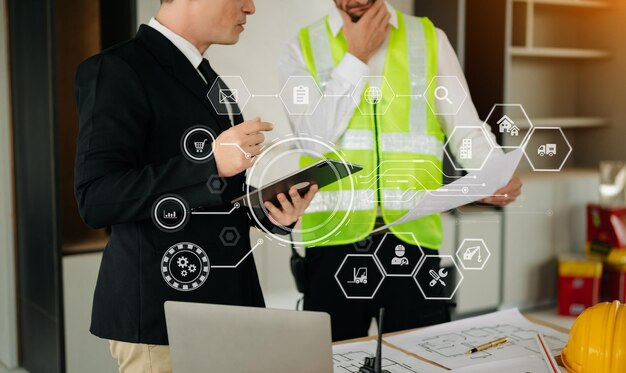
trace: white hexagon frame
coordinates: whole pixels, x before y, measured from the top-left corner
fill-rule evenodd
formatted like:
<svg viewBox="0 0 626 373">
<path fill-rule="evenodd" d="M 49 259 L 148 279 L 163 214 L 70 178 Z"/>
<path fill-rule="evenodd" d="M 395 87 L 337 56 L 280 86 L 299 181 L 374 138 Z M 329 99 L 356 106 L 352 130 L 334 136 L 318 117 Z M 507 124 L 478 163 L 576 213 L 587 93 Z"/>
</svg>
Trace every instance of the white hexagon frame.
<svg viewBox="0 0 626 373">
<path fill-rule="evenodd" d="M 528 142 L 530 142 L 531 137 L 535 132 L 537 130 L 558 130 L 565 141 L 569 149 L 568 153 L 567 153 L 558 169 L 540 169 L 535 167 L 531 159 L 528 155 L 526 151 L 526 146 L 523 147 L 523 151 L 526 158 L 535 172 L 560 172 L 573 150 L 572 146 L 565 135 L 563 131 L 560 127 L 534 127 L 530 132 L 529 130 Z"/>
<path fill-rule="evenodd" d="M 491 253 L 483 239 L 478 238 L 470 238 L 468 239 L 464 239 L 457 250 L 455 254 L 458 260 L 461 264 L 464 270 L 483 270 L 490 257 L 491 257 Z M 466 241 L 473 241 L 480 242 L 484 248 L 487 253 L 487 255 L 482 264 L 480 268 L 476 267 L 467 267 L 464 260 L 461 257 L 460 253 L 464 247 Z"/>
<path fill-rule="evenodd" d="M 413 277 L 413 279 L 417 285 L 420 291 L 426 300 L 451 300 L 454 296 L 463 281 L 464 277 L 462 271 L 458 266 L 454 259 L 451 255 L 426 255 L 419 265 L 419 266 Z M 460 277 L 454 289 L 450 294 L 449 297 L 428 297 L 423 290 L 419 282 L 416 277 L 426 261 L 429 257 L 434 257 L 442 259 L 445 258 L 449 258 L 452 262 L 456 269 Z"/>
<path fill-rule="evenodd" d="M 526 120 L 528 121 L 529 125 L 528 131 L 524 137 L 521 141 L 519 146 L 503 146 L 497 143 L 492 143 L 494 148 L 507 149 L 516 149 L 523 148 L 527 142 L 534 127 L 532 122 L 526 112 L 524 108 L 521 104 L 511 104 L 499 103 L 493 105 L 489 113 L 483 123 L 483 125 L 487 131 L 491 131 L 491 127 L 489 124 L 489 120 L 497 107 L 519 107 L 521 110 Z"/>
<path fill-rule="evenodd" d="M 290 115 L 313 115 L 313 114 L 321 102 L 321 101 L 324 96 L 323 92 L 313 77 L 309 76 L 290 76 L 285 83 L 279 92 L 278 97 L 285 108 Z M 291 79 L 305 79 L 310 80 L 314 83 L 315 88 L 319 93 L 319 98 L 315 104 L 313 110 L 309 113 L 292 113 L 289 107 L 283 98 L 283 93 L 288 85 Z"/>
<path fill-rule="evenodd" d="M 232 115 L 242 115 L 243 111 L 245 107 L 251 99 L 252 95 L 250 91 L 241 76 L 220 76 L 219 78 L 224 81 L 231 78 L 240 80 L 246 92 L 245 100 L 241 102 L 237 101 L 236 103 L 239 109 L 239 112 L 232 111 Z M 210 100 L 209 94 L 214 88 L 219 81 L 216 79 L 211 86 L 207 92 L 206 96 L 215 111 L 219 115 L 230 115 L 230 113 L 220 113 L 211 99 Z M 230 85 L 228 89 L 233 89 Z"/>
<path fill-rule="evenodd" d="M 334 276 L 336 281 L 341 289 L 346 299 L 373 299 L 386 277 L 384 270 L 381 267 L 379 262 L 376 257 L 372 254 L 349 254 L 344 257 L 344 259 L 336 272 Z M 344 289 L 342 284 L 337 277 L 339 273 L 342 269 L 349 257 L 371 257 L 376 266 L 380 272 L 382 276 L 380 281 L 376 287 L 376 288 L 371 296 L 349 296 Z"/>
<path fill-rule="evenodd" d="M 478 171 L 482 169 L 493 152 L 494 151 L 494 147 L 486 130 L 483 126 L 456 126 L 448 137 L 444 145 L 444 152 L 450 161 L 456 171 Z M 457 159 L 453 155 L 448 153 L 447 147 L 457 130 L 458 129 L 479 129 L 485 138 L 486 138 L 489 145 L 490 149 L 479 168 L 469 168 L 457 167 L 455 160 Z"/>
<path fill-rule="evenodd" d="M 397 96 L 395 92 L 384 76 L 362 76 L 357 83 L 354 89 L 350 95 L 357 108 L 362 115 L 367 115 L 372 116 L 376 115 L 378 116 L 386 114 L 393 101 Z M 363 113 L 360 106 L 360 101 L 363 90 L 359 95 L 355 97 L 356 92 L 361 86 L 362 81 L 365 79 L 369 79 L 371 78 L 382 79 L 381 90 L 382 92 L 382 84 L 386 85 L 392 95 L 391 99 L 389 100 L 389 104 L 385 107 L 383 111 L 374 113 Z"/>
<path fill-rule="evenodd" d="M 422 95 L 432 113 L 435 115 L 457 115 L 461 108 L 467 100 L 468 96 L 467 92 L 464 88 L 463 85 L 457 76 L 451 76 L 444 75 L 440 76 L 434 76 L 429 83 L 426 88 Z M 437 112 L 436 108 L 432 107 L 430 102 L 428 98 L 428 93 L 430 89 L 433 84 L 438 85 L 438 78 L 455 79 L 461 89 L 463 93 L 463 98 L 457 108 L 455 112 Z M 435 100 L 439 99 L 435 96 Z M 435 89 L 439 88 L 439 86 L 436 88 Z"/>
<path fill-rule="evenodd" d="M 417 241 L 413 233 L 409 232 L 386 232 L 375 250 L 373 254 L 379 265 L 383 270 L 384 276 L 389 277 L 412 277 L 425 256 L 425 254 L 422 248 L 419 244 L 417 246 L 421 255 L 421 256 L 417 263 L 415 263 L 414 267 L 409 273 L 405 274 L 388 274 L 378 255 L 378 253 L 382 246 L 385 240 L 388 235 L 408 235 L 412 236 L 416 243 Z"/>
</svg>

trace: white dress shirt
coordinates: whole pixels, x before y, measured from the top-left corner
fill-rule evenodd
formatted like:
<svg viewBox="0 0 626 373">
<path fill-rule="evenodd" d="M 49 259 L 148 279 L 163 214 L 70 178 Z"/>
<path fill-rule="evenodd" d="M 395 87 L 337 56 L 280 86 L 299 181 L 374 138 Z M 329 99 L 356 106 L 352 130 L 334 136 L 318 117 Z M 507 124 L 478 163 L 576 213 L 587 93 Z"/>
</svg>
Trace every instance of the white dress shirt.
<svg viewBox="0 0 626 373">
<path fill-rule="evenodd" d="M 333 71 L 324 91 L 325 96 L 311 115 L 289 115 L 294 134 L 306 134 L 318 136 L 329 142 L 335 143 L 347 129 L 350 120 L 357 106 L 350 96 L 363 76 L 382 76 L 384 67 L 389 38 L 389 36 L 367 64 L 347 52 Z M 479 117 L 470 95 L 466 80 L 457 57 L 444 32 L 436 28 L 438 46 L 438 57 L 437 76 L 456 76 L 461 84 L 457 84 L 448 79 L 438 79 L 437 85 L 447 88 L 449 99 L 453 102 L 460 102 L 467 93 L 467 98 L 456 115 L 438 115 L 438 120 L 448 139 L 456 126 L 482 126 L 483 122 Z M 492 148 L 487 138 L 480 130 L 472 129 L 458 128 L 449 142 L 449 147 L 459 164 L 466 168 L 478 168 Z M 311 76 L 305 64 L 298 36 L 288 41 L 279 57 L 278 71 L 281 87 L 285 84 L 290 76 Z M 331 32 L 335 36 L 340 32 L 343 24 L 340 12 L 333 4 L 329 14 L 329 24 Z M 461 160 L 458 153 L 463 139 L 472 139 L 474 155 L 471 160 Z M 390 4 L 386 3 L 387 8 L 391 15 L 389 22 L 394 29 L 398 27 L 397 14 Z M 443 100 L 435 100 L 436 112 L 443 112 L 449 109 Z M 365 85 L 360 84 L 358 88 L 362 92 L 354 91 L 354 96 L 360 98 Z M 309 142 L 303 142 L 303 146 L 311 147 L 315 151 L 322 151 Z M 489 130 L 488 134 L 495 145 L 495 137 Z M 494 152 L 503 153 L 497 147 Z"/>
<path fill-rule="evenodd" d="M 205 57 L 208 61 L 208 48 L 202 55 L 200 52 L 193 44 L 181 36 L 177 34 L 162 24 L 154 18 L 151 18 L 148 25 L 158 31 L 169 40 L 178 48 L 194 67 L 204 82 L 207 83 L 206 80 L 198 68 Z M 231 124 L 233 124 L 233 111 L 230 102 L 226 102 L 228 112 Z"/>
</svg>

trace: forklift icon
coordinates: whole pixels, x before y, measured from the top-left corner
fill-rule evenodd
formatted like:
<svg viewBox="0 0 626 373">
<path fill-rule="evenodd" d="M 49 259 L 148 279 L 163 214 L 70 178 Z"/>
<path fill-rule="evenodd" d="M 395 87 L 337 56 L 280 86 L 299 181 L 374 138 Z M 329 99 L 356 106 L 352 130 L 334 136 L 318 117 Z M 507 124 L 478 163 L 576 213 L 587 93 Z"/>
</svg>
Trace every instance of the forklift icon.
<svg viewBox="0 0 626 373">
<path fill-rule="evenodd" d="M 353 280 L 346 283 L 364 284 L 367 284 L 367 268 L 365 267 L 361 267 L 357 268 L 353 268 Z"/>
</svg>

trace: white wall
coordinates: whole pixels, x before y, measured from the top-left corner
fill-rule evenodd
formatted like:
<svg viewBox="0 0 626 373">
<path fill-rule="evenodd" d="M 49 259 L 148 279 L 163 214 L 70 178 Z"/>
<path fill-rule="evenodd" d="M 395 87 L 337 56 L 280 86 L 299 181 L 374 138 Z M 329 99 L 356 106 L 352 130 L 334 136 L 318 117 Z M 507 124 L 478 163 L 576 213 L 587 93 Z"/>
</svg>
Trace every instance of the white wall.
<svg viewBox="0 0 626 373">
<path fill-rule="evenodd" d="M 242 35 L 239 43 L 233 46 L 210 46 L 211 64 L 219 74 L 225 76 L 241 76 L 252 94 L 267 95 L 278 94 L 281 88 L 278 83 L 277 66 L 277 55 L 285 42 L 296 35 L 300 28 L 312 23 L 325 15 L 333 4 L 332 0 L 255 0 L 256 13 L 248 19 L 246 30 Z M 290 250 L 286 247 L 267 241 L 254 252 L 268 307 L 281 308 L 293 308 L 298 295 L 289 270 L 289 262 Z M 257 97 L 251 99 L 243 111 L 246 118 L 259 116 L 264 120 L 274 123 L 275 129 L 268 139 L 282 138 L 291 132 L 284 108 L 279 99 L 275 97 Z M 159 5 L 157 0 L 137 0 L 138 23 L 146 23 L 157 12 Z M 270 178 L 279 176 L 297 168 L 297 159 L 293 158 L 291 164 L 281 164 L 280 168 L 269 172 Z M 412 14 L 414 2 L 407 0 L 394 0 L 389 2 L 397 9 Z M 261 236 L 253 233 L 253 242 Z"/>
<path fill-rule="evenodd" d="M 6 0 L 0 0 L 0 362 L 9 367 L 17 366 L 16 294 L 15 287 L 14 229 L 13 195 L 12 182 L 12 141 L 9 118 L 9 113 L 8 58 L 8 41 L 6 15 Z"/>
<path fill-rule="evenodd" d="M 94 336 L 89 332 L 91 318 L 92 302 L 101 260 L 102 260 L 102 253 L 92 253 L 90 254 L 71 255 L 63 257 L 63 282 L 65 325 L 66 361 L 66 373 L 108 373 L 117 371 L 117 364 L 110 354 L 108 341 Z"/>
</svg>

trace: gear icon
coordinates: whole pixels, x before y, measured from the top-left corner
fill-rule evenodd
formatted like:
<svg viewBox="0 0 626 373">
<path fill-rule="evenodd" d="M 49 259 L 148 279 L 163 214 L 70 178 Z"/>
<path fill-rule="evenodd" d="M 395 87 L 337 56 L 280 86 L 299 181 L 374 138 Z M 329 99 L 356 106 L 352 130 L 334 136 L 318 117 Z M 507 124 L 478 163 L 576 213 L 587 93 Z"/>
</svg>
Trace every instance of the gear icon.
<svg viewBox="0 0 626 373">
<path fill-rule="evenodd" d="M 180 269 L 181 268 L 185 268 L 188 266 L 189 262 L 189 261 L 187 258 L 187 257 L 182 256 L 177 259 L 177 263 Z"/>
<path fill-rule="evenodd" d="M 189 264 L 188 267 L 189 272 L 191 273 L 195 273 L 196 269 L 197 269 L 195 264 Z"/>
<path fill-rule="evenodd" d="M 184 277 L 186 277 L 188 274 L 187 270 L 182 270 L 181 272 L 181 276 Z"/>
</svg>

